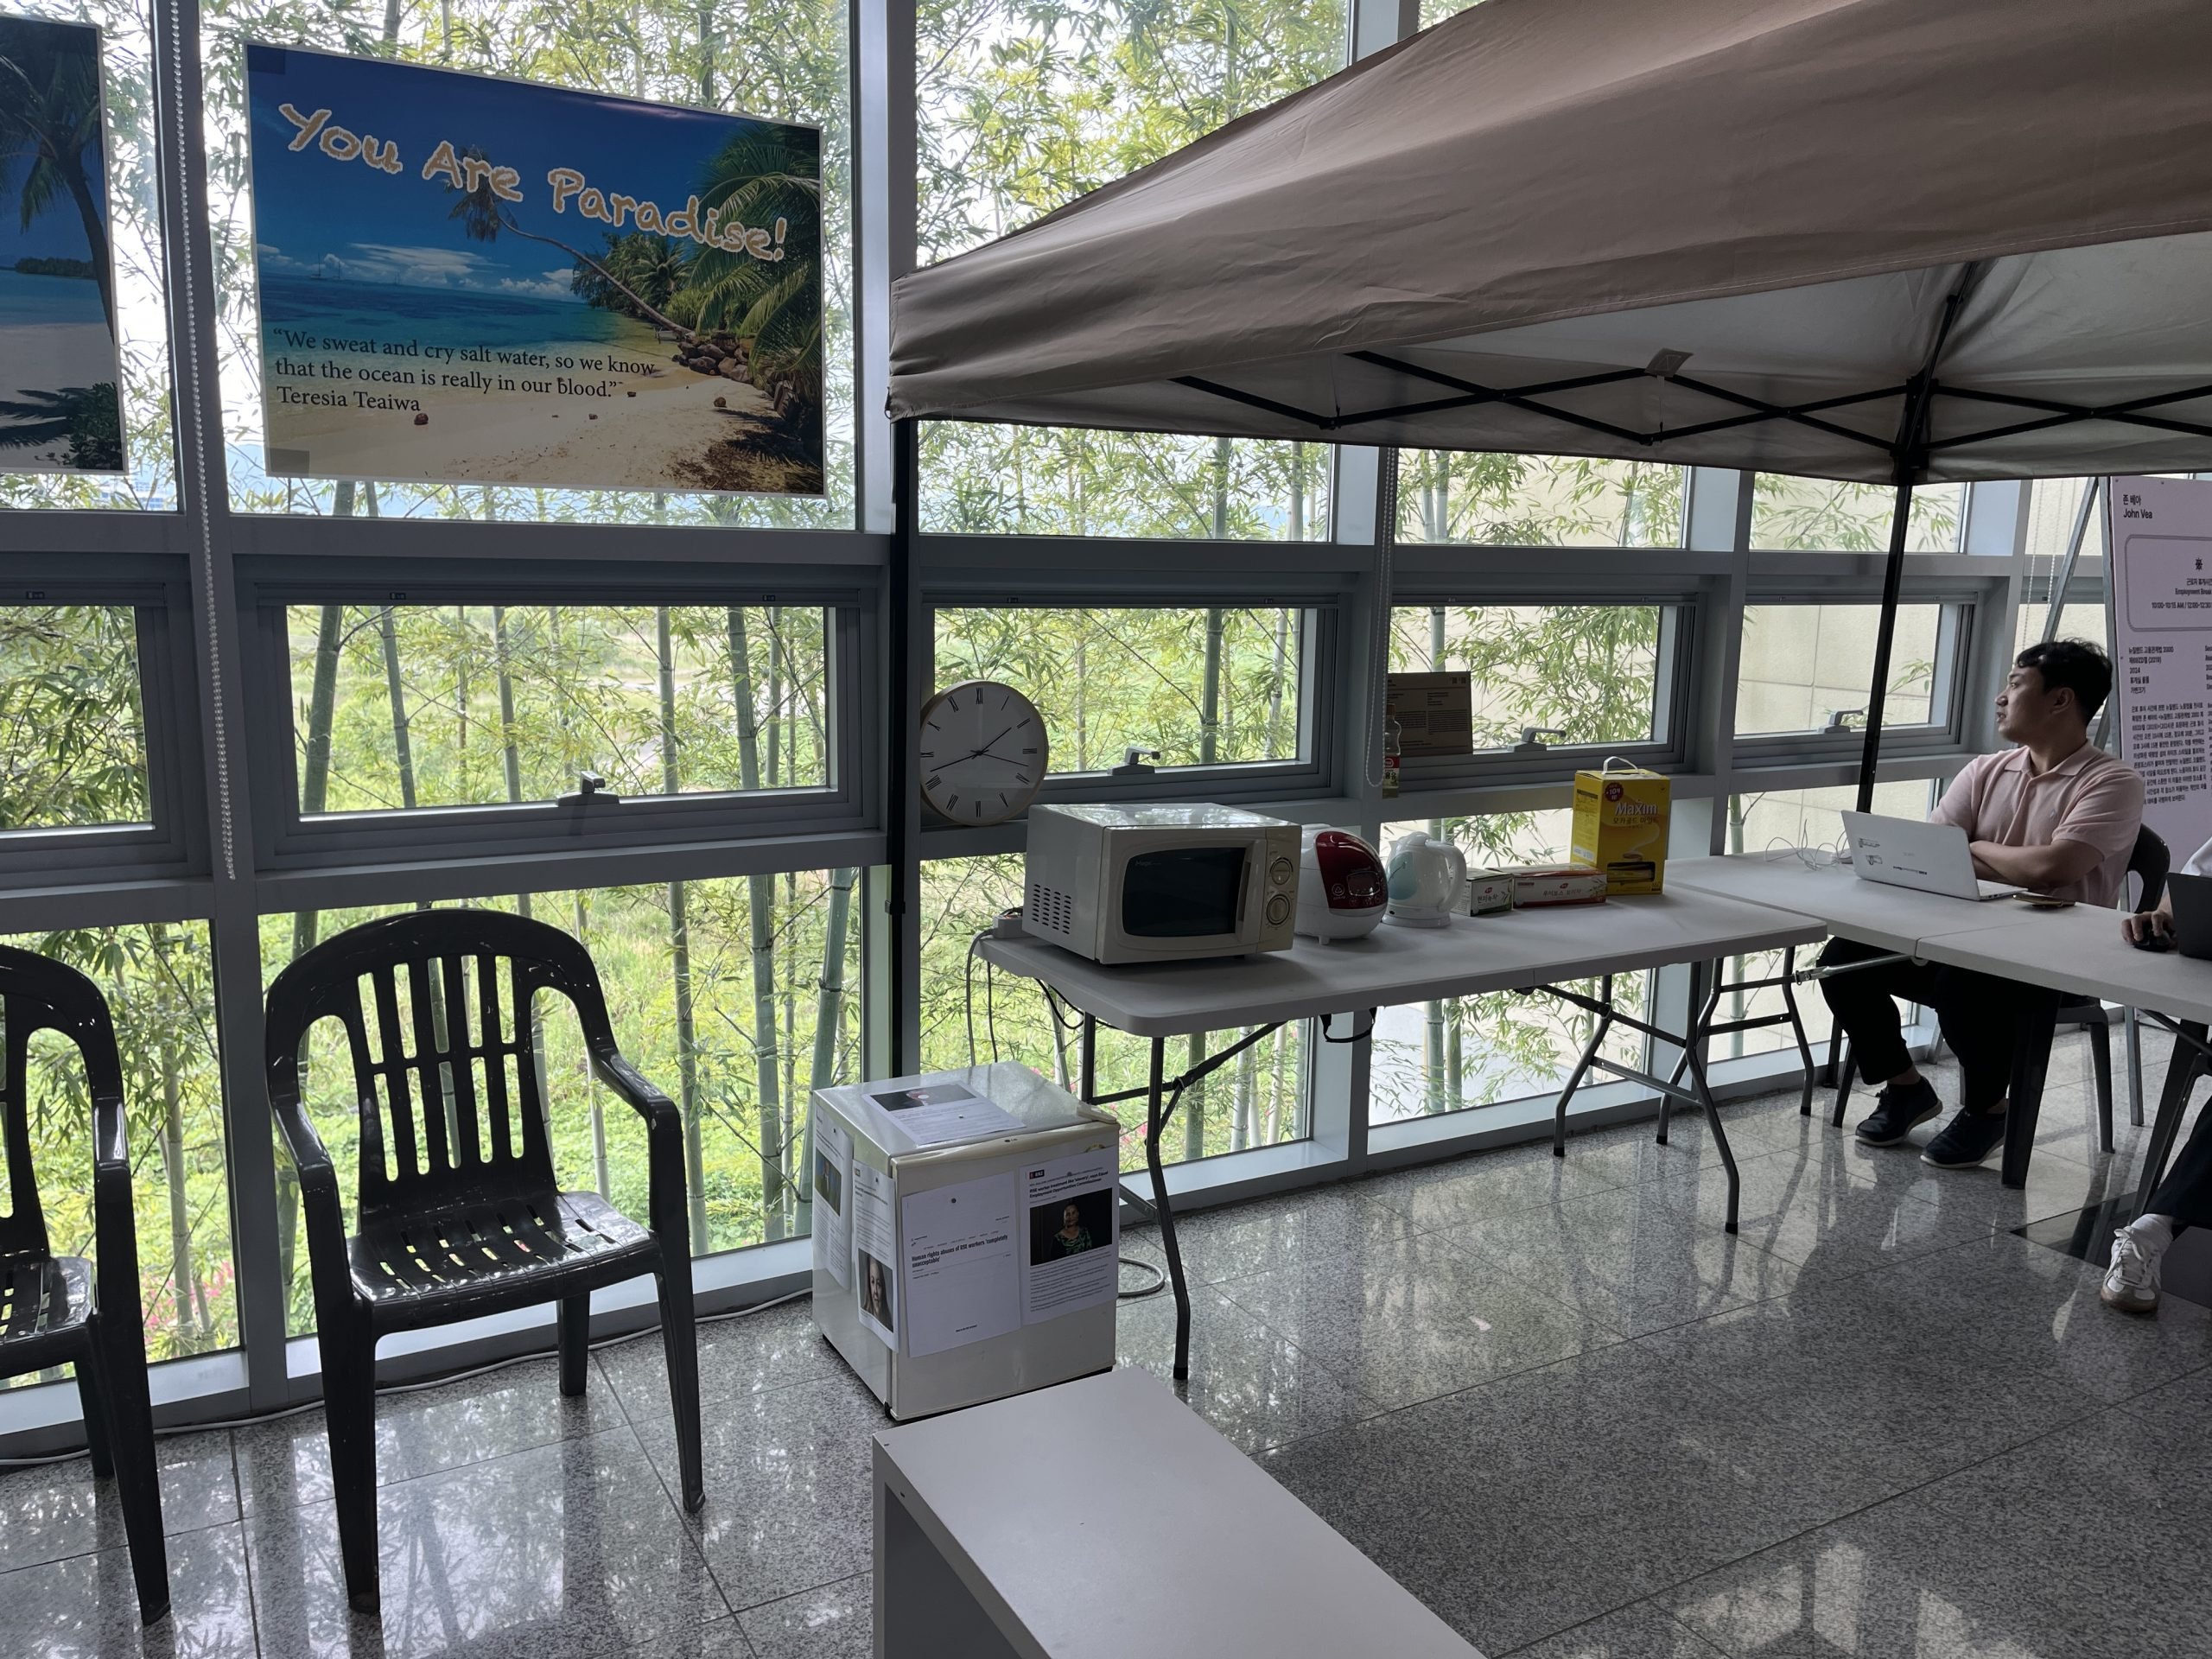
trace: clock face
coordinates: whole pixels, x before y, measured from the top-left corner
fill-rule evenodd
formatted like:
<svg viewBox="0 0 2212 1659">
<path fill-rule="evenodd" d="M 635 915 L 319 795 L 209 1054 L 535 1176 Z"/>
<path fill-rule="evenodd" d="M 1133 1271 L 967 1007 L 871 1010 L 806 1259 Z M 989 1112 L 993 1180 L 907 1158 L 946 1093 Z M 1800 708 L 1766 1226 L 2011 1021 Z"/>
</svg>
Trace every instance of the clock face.
<svg viewBox="0 0 2212 1659">
<path fill-rule="evenodd" d="M 1030 701 L 1013 688 L 991 681 L 970 680 L 951 686 L 930 701 L 922 712 L 919 751 L 922 797 L 939 815 L 953 822 L 973 825 L 995 823 L 1020 814 L 1035 796 L 1046 774 L 1050 752 L 1043 717 Z"/>
</svg>

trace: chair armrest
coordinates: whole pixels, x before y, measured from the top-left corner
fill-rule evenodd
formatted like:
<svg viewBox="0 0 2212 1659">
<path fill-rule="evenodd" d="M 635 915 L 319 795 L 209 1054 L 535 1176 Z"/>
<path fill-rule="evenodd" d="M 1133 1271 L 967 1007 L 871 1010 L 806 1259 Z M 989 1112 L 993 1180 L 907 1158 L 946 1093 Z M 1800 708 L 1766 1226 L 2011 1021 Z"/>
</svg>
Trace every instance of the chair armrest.
<svg viewBox="0 0 2212 1659">
<path fill-rule="evenodd" d="M 593 1048 L 590 1056 L 594 1073 L 645 1119 L 650 1129 L 681 1130 L 681 1114 L 672 1100 L 649 1082 L 613 1047 Z"/>
</svg>

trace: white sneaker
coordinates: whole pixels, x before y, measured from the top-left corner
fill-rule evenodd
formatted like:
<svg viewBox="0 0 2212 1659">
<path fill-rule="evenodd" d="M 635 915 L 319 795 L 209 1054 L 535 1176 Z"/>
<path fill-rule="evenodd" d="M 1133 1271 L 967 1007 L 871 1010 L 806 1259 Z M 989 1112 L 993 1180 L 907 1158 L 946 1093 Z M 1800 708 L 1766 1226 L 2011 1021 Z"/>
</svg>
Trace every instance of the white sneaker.
<svg viewBox="0 0 2212 1659">
<path fill-rule="evenodd" d="M 2110 1264 L 2100 1296 L 2107 1306 L 2133 1313 L 2155 1313 L 2159 1302 L 2160 1254 L 2153 1254 L 2136 1232 L 2125 1227 L 2117 1231 Z"/>
</svg>

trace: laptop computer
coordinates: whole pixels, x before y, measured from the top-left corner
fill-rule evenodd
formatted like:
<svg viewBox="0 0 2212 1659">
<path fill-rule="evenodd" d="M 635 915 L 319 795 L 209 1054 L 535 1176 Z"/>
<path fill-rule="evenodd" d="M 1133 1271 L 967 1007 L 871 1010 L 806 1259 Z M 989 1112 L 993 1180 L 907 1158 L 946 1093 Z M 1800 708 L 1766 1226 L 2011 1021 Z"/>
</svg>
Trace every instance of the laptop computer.
<svg viewBox="0 0 2212 1659">
<path fill-rule="evenodd" d="M 2183 957 L 2212 959 L 2212 878 L 2176 872 L 2169 875 L 2167 886 L 2173 918 L 2176 948 Z"/>
<path fill-rule="evenodd" d="M 2005 899 L 2029 890 L 2015 885 L 1979 879 L 1975 875 L 1968 839 L 1963 830 L 1952 824 L 1845 811 L 1840 816 L 1851 846 L 1853 867 L 1859 879 L 1963 899 L 1983 900 Z"/>
</svg>

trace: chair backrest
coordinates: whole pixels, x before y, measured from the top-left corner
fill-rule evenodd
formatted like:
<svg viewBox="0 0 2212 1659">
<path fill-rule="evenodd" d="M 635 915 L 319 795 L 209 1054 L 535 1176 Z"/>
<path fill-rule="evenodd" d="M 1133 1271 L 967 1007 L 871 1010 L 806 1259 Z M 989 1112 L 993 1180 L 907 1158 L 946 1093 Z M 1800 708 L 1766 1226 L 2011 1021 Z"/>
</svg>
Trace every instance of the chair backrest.
<svg viewBox="0 0 2212 1659">
<path fill-rule="evenodd" d="M 2141 886 L 2135 907 L 2138 914 L 2156 909 L 2163 895 L 2171 868 L 2171 852 L 2163 838 L 2147 826 L 2141 826 L 2128 865 L 2128 872 L 2139 877 Z"/>
<path fill-rule="evenodd" d="M 30 1147 L 29 1048 L 31 1037 L 41 1029 L 56 1030 L 74 1044 L 82 1058 L 96 1120 L 105 1105 L 119 1126 L 122 1090 L 120 1062 L 107 1003 L 93 982 L 73 967 L 33 952 L 0 945 L 0 1146 L 3 1144 L 8 1170 L 7 1210 L 0 1215 L 0 1256 L 48 1254 L 50 1244 L 37 1188 Z M 89 1170 L 71 1173 L 89 1182 Z"/>
<path fill-rule="evenodd" d="M 268 992 L 265 1053 L 272 1104 L 297 1100 L 302 1045 L 311 1026 L 328 1017 L 343 1024 L 353 1068 L 359 1128 L 359 1202 L 362 1218 L 551 1187 L 555 1179 L 531 1016 L 535 993 L 551 989 L 575 1006 L 588 1044 L 613 1046 L 601 988 L 587 951 L 566 933 L 531 919 L 490 911 L 456 908 L 407 913 L 364 923 L 309 950 L 278 976 Z"/>
</svg>

